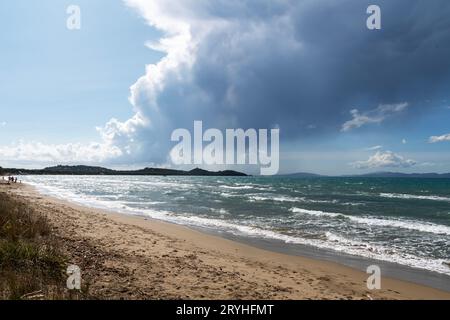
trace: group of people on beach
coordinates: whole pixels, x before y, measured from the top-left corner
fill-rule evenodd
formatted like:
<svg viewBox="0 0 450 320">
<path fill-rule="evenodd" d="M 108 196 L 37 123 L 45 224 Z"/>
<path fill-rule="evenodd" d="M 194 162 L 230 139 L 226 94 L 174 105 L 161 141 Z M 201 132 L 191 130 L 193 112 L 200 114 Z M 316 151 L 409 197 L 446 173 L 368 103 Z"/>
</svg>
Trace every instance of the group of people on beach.
<svg viewBox="0 0 450 320">
<path fill-rule="evenodd" d="M 19 182 L 18 181 L 17 177 L 10 176 L 6 177 L 8 178 L 7 180 L 7 184 L 15 183 Z M 3 178 L 2 176 L 2 180 L 5 181 L 6 181 L 4 176 Z"/>
</svg>

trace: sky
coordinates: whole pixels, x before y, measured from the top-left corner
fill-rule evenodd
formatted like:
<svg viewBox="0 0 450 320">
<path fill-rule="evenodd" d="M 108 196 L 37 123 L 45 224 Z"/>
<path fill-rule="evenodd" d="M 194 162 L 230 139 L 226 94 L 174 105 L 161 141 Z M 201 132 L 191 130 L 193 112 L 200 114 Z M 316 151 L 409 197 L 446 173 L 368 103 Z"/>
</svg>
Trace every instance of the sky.
<svg viewBox="0 0 450 320">
<path fill-rule="evenodd" d="M 0 2 L 0 166 L 36 168 L 59 164 L 84 164 L 120 168 L 138 168 L 146 166 L 175 166 L 170 162 L 171 134 L 177 128 L 193 129 L 194 120 L 202 120 L 205 128 L 280 129 L 280 173 L 311 172 L 326 174 L 354 174 L 379 171 L 422 172 L 450 172 L 450 3 L 446 0 L 427 1 L 421 0 L 341 0 L 181 0 L 176 2 L 161 0 L 46 0 L 38 1 L 17 0 Z M 367 9 L 372 3 L 381 7 L 381 30 L 369 30 L 366 25 Z M 69 30 L 66 25 L 70 4 L 80 7 L 81 21 L 80 30 Z M 253 166 L 204 167 L 208 169 L 237 169 L 252 173 L 256 172 Z"/>
</svg>

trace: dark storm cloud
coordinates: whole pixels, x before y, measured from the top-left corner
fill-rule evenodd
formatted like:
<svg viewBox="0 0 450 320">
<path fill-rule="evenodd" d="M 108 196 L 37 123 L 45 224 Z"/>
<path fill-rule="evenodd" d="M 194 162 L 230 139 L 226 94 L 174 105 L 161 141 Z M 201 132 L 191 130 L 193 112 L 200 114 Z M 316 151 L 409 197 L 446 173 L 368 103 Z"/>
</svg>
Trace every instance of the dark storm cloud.
<svg viewBox="0 0 450 320">
<path fill-rule="evenodd" d="M 425 1 L 394 0 L 378 1 L 345 0 L 261 1 L 181 1 L 175 6 L 166 1 L 129 0 L 129 4 L 139 10 L 151 24 L 166 33 L 169 44 L 162 45 L 168 56 L 167 61 L 148 69 L 146 76 L 140 79 L 132 89 L 132 101 L 138 116 L 132 122 L 106 127 L 111 144 L 132 149 L 131 155 L 141 154 L 144 160 L 160 162 L 165 160 L 170 145 L 170 134 L 174 128 L 191 128 L 194 120 L 203 120 L 206 126 L 221 128 L 270 128 L 279 125 L 284 141 L 315 135 L 339 134 L 344 123 L 352 119 L 351 110 L 358 109 L 360 114 L 369 114 L 381 105 L 408 103 L 409 107 L 403 118 L 392 118 L 398 125 L 427 111 L 423 101 L 448 98 L 450 78 L 450 4 L 447 0 Z M 382 30 L 368 30 L 366 26 L 367 8 L 371 4 L 380 5 L 382 12 Z M 161 141 L 161 137 L 167 137 L 167 143 Z"/>
</svg>

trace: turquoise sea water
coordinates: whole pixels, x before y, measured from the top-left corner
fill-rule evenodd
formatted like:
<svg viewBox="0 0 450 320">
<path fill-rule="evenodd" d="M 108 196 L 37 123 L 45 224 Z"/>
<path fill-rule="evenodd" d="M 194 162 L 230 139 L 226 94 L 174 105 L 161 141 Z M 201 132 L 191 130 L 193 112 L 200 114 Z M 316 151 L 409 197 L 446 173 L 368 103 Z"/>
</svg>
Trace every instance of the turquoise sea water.
<svg viewBox="0 0 450 320">
<path fill-rule="evenodd" d="M 180 224 L 201 227 L 245 237 L 279 240 L 291 244 L 305 245 L 368 258 L 381 260 L 450 275 L 450 268 L 446 263 L 450 262 L 450 179 L 355 178 L 322 178 L 300 179 L 273 177 L 159 177 L 113 176 L 25 176 L 23 180 L 54 196 L 91 206 L 110 209 L 124 213 L 146 216 Z"/>
</svg>

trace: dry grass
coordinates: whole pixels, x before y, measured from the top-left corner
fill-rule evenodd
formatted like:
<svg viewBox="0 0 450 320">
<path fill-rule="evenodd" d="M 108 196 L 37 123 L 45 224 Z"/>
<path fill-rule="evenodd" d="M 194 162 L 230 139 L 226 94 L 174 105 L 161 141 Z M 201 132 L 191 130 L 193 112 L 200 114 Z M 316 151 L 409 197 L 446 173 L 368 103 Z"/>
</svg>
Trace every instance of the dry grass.
<svg viewBox="0 0 450 320">
<path fill-rule="evenodd" d="M 59 247 L 58 242 L 52 235 L 50 226 L 46 218 L 33 211 L 24 204 L 13 199 L 6 194 L 0 192 L 0 299 L 62 299 L 69 296 L 64 287 L 66 277 L 64 268 L 66 260 Z"/>
</svg>

